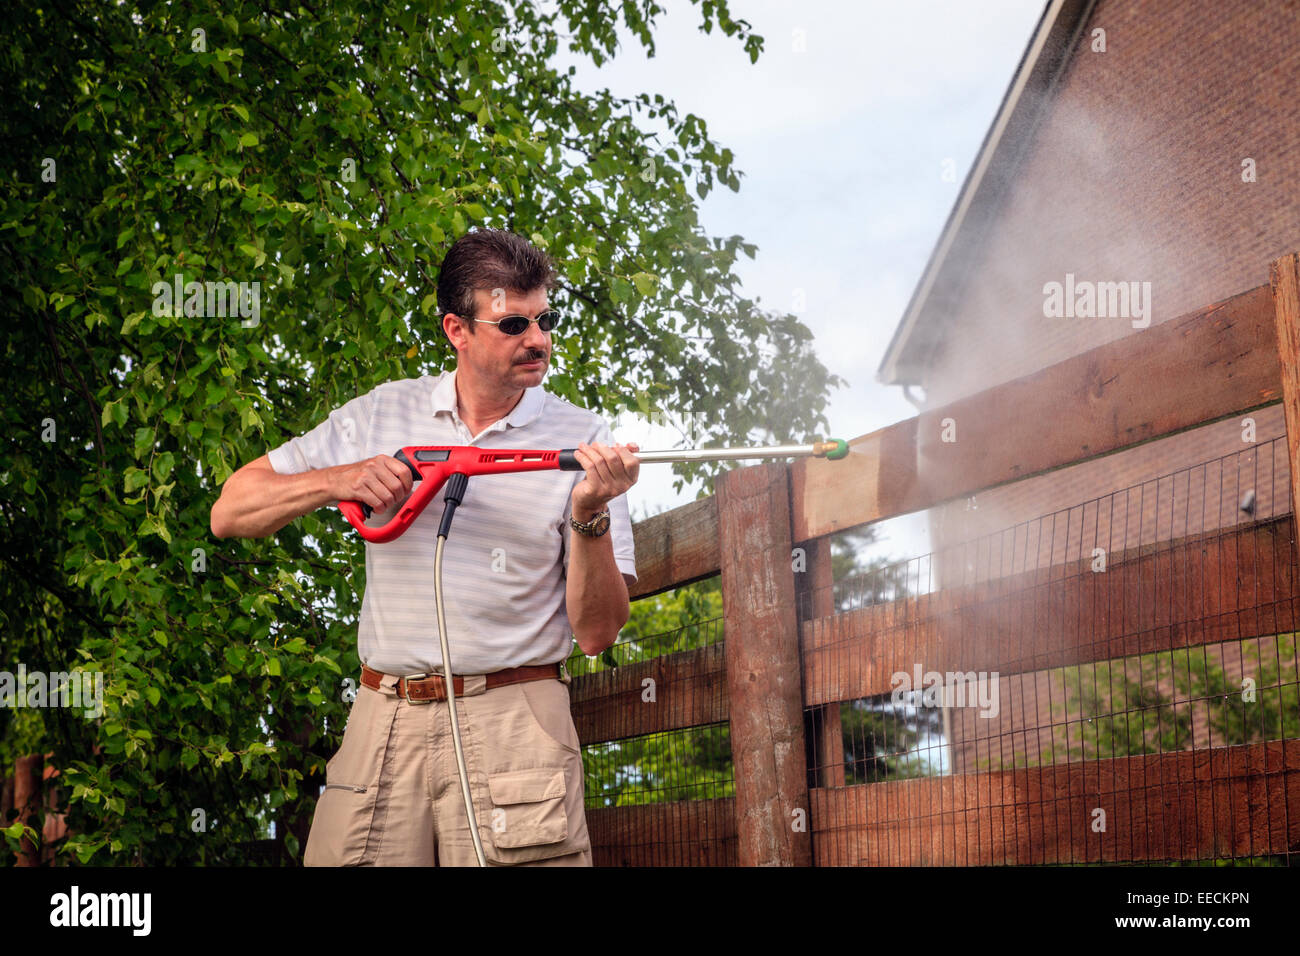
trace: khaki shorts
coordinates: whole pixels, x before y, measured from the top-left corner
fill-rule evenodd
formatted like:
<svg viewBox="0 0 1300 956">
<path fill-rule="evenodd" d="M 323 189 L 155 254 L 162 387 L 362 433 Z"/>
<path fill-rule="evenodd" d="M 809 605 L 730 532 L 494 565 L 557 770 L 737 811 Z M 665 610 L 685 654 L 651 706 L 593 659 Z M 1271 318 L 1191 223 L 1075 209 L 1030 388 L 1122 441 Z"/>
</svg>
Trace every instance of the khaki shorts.
<svg viewBox="0 0 1300 956">
<path fill-rule="evenodd" d="M 327 765 L 325 787 L 317 804 L 304 858 L 306 866 L 476 866 L 457 767 L 446 701 L 413 704 L 397 696 L 390 675 L 377 690 L 361 685 L 351 711 L 341 747 Z M 558 679 L 534 680 L 486 690 L 484 676 L 466 676 L 464 694 L 457 696 L 457 712 L 481 842 L 489 865 L 591 866 L 592 858 L 583 802 L 583 769 L 579 742 L 570 711 L 568 685 Z"/>
</svg>

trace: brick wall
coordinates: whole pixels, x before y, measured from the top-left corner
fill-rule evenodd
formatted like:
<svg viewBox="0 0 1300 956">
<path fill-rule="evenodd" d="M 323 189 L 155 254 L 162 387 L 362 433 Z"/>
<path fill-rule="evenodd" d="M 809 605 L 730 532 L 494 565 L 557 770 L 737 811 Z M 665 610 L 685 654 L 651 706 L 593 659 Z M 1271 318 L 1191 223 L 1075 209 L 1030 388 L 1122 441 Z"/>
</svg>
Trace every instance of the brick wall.
<svg viewBox="0 0 1300 956">
<path fill-rule="evenodd" d="M 1300 74 L 1300 2 L 1277 0 L 1100 0 L 994 223 L 969 262 L 947 262 L 946 271 L 970 269 L 957 314 L 949 315 L 926 383 L 928 400 L 941 402 L 1007 381 L 1121 337 L 1139 333 L 1127 318 L 1048 319 L 1043 316 L 1043 283 L 1064 281 L 1067 272 L 1090 281 L 1151 281 L 1153 325 L 1267 282 L 1269 261 L 1300 247 L 1300 106 L 1295 80 Z M 1241 164 L 1246 156 L 1256 160 L 1258 182 L 1241 182 Z M 1106 53 L 1089 49 L 1094 28 L 1106 30 Z"/>
</svg>

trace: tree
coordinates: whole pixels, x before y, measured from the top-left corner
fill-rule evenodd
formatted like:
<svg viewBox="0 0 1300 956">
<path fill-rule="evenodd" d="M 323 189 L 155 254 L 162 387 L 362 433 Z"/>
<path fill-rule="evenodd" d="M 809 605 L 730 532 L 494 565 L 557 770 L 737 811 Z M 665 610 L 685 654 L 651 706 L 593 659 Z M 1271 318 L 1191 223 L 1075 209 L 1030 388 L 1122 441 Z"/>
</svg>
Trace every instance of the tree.
<svg viewBox="0 0 1300 956">
<path fill-rule="evenodd" d="M 694 203 L 719 185 L 739 189 L 733 154 L 709 138 L 706 122 L 657 95 L 584 94 L 553 64 L 562 46 L 599 64 L 615 53 L 620 28 L 652 52 L 655 1 L 480 4 L 300 0 L 271 13 L 261 3 L 140 1 L 101 5 L 19 4 L 0 24 L 0 78 L 9 97 L 0 124 L 5 174 L 0 190 L 0 290 L 8 310 L 2 371 L 9 386 L 0 485 L 5 648 L 29 667 L 66 670 L 75 662 L 106 675 L 103 717 L 42 713 L 43 740 L 70 791 L 68 855 L 96 863 L 247 862 L 273 820 L 284 854 L 297 858 L 326 758 L 337 746 L 356 672 L 355 625 L 364 579 L 361 543 L 334 511 L 311 514 L 266 541 L 214 541 L 207 516 L 223 481 L 235 468 L 318 423 L 329 410 L 387 380 L 441 371 L 450 351 L 435 330 L 434 266 L 450 242 L 474 226 L 495 225 L 530 236 L 562 265 L 555 302 L 573 317 L 555 347 L 551 391 L 610 417 L 620 409 L 690 416 L 697 442 L 791 440 L 823 431 L 826 391 L 839 383 L 813 355 L 810 333 L 794 316 L 765 312 L 740 293 L 733 265 L 753 244 L 703 234 Z M 700 27 L 733 37 L 752 63 L 763 41 L 720 0 L 699 0 Z M 677 465 L 681 478 L 711 473 L 708 465 Z"/>
</svg>

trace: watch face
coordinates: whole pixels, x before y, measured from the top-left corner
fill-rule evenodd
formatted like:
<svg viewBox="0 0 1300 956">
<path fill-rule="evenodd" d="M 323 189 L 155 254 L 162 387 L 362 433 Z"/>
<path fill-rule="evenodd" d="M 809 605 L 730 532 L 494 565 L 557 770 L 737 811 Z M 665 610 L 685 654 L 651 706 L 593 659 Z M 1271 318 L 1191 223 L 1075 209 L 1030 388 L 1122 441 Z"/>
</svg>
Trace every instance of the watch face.
<svg viewBox="0 0 1300 956">
<path fill-rule="evenodd" d="M 603 535 L 609 528 L 611 519 L 609 513 L 605 512 L 595 518 L 593 530 L 595 535 L 598 536 Z"/>
</svg>

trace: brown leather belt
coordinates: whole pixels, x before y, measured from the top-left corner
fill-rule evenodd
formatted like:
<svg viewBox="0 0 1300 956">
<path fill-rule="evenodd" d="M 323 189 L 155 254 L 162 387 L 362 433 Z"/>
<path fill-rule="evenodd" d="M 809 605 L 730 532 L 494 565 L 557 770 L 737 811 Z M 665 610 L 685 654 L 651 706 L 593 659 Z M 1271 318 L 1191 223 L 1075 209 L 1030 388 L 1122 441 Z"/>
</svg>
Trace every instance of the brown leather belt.
<svg viewBox="0 0 1300 956">
<path fill-rule="evenodd" d="M 397 694 L 411 703 L 422 703 L 447 699 L 443 675 L 432 674 L 419 677 L 399 678 L 396 685 Z M 562 679 L 563 671 L 561 663 L 546 665 L 533 665 L 513 668 L 486 674 L 486 690 L 514 683 L 544 679 Z M 362 684 L 375 690 L 379 690 L 385 675 L 363 664 Z M 455 676 L 454 689 L 458 697 L 463 694 L 464 676 Z"/>
</svg>

